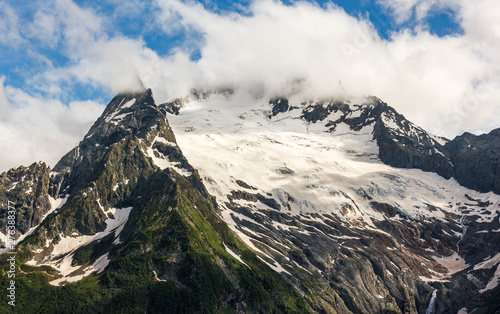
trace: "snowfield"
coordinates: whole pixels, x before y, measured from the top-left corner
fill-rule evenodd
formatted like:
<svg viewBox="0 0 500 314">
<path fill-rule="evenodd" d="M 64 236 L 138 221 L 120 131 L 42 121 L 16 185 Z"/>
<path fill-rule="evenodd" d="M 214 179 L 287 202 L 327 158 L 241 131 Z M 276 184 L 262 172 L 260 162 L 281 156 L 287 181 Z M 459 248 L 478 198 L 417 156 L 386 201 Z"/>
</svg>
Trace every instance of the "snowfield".
<svg viewBox="0 0 500 314">
<path fill-rule="evenodd" d="M 182 151 L 193 166 L 198 169 L 209 191 L 216 196 L 222 211 L 223 218 L 245 243 L 255 251 L 264 254 L 256 245 L 258 234 L 239 225 L 238 221 L 251 219 L 231 210 L 226 204 L 231 201 L 231 191 L 245 191 L 251 193 L 259 193 L 273 199 L 283 207 L 281 211 L 293 216 L 302 215 L 301 219 L 316 219 L 323 221 L 325 215 L 334 215 L 349 223 L 360 221 L 368 228 L 376 230 L 372 220 L 385 220 L 384 214 L 374 210 L 370 204 L 371 200 L 391 204 L 401 215 L 417 221 L 435 219 L 444 220 L 448 213 L 457 215 L 457 225 L 462 215 L 478 216 L 485 221 L 490 221 L 496 217 L 500 202 L 500 197 L 493 193 L 481 193 L 462 187 L 453 179 L 447 180 L 436 174 L 415 169 L 399 169 L 383 164 L 378 157 L 378 146 L 372 138 L 373 123 L 358 131 L 351 130 L 347 124 L 339 124 L 332 134 L 325 125 L 328 121 L 338 119 L 338 112 L 334 112 L 324 120 L 312 124 L 300 118 L 301 110 L 294 110 L 271 117 L 271 107 L 266 99 L 256 99 L 248 95 L 238 93 L 230 97 L 214 94 L 205 100 L 188 102 L 178 115 L 168 115 L 168 119 Z M 435 260 L 449 271 L 432 279 L 444 278 L 469 266 L 458 256 L 436 256 Z M 472 198 L 490 202 L 487 213 L 478 208 L 463 214 L 458 204 L 468 203 L 467 195 Z M 238 199 L 237 204 L 252 207 L 257 214 L 261 210 L 276 210 L 264 204 Z M 290 106 L 302 108 L 301 101 L 292 97 L 289 102 Z M 273 226 L 284 229 L 294 227 L 274 221 Z M 284 271 L 281 266 L 267 263 L 279 272 Z M 396 128 L 389 118 L 384 116 L 384 122 Z M 459 241 L 461 233 L 448 235 Z M 241 180 L 251 188 L 242 187 L 236 180 Z M 443 142 L 441 138 L 433 136 L 433 140 Z M 398 216 L 389 219 L 402 219 Z"/>
</svg>

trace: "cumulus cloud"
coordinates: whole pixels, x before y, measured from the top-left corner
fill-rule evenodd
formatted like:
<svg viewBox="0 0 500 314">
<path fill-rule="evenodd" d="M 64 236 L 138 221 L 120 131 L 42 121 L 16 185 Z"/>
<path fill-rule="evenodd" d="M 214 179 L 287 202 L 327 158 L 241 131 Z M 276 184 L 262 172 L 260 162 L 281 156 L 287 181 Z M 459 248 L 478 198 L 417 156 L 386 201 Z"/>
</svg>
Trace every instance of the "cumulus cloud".
<svg viewBox="0 0 500 314">
<path fill-rule="evenodd" d="M 69 92 L 60 86 L 71 86 L 76 83 L 107 90 L 111 93 L 142 89 L 142 84 L 153 89 L 157 102 L 184 95 L 193 87 L 231 86 L 236 88 L 263 89 L 269 94 L 286 94 L 292 85 L 306 97 L 378 96 L 416 123 L 436 134 L 452 137 L 464 131 L 485 132 L 497 127 L 500 116 L 500 23 L 496 17 L 500 15 L 500 4 L 492 0 L 482 0 L 472 3 L 465 0 L 378 0 L 394 14 L 395 21 L 402 23 L 413 16 L 423 23 L 426 16 L 436 9 L 452 8 L 463 30 L 463 34 L 441 37 L 430 34 L 423 25 L 393 33 L 389 39 L 381 38 L 368 18 L 350 16 L 341 8 L 334 5 L 322 7 L 301 0 L 289 5 L 270 0 L 254 0 L 244 15 L 235 13 L 213 13 L 198 3 L 173 0 L 155 0 L 149 5 L 145 28 L 171 36 L 183 33 L 184 41 L 165 55 L 160 54 L 143 37 L 127 37 L 100 13 L 79 6 L 68 0 L 58 0 L 50 7 L 40 7 L 23 33 L 10 29 L 9 36 L 22 41 L 33 39 L 47 43 L 58 42 L 54 47 L 70 61 L 56 67 L 48 60 L 44 69 L 28 81 L 41 95 L 7 86 L 0 88 L 0 111 L 9 113 L 9 118 L 0 127 L 9 134 L 9 145 L 18 150 L 17 165 L 33 158 L 51 160 L 63 154 L 54 151 L 43 154 L 44 141 L 52 141 L 50 147 L 56 146 L 56 142 L 64 142 L 65 150 L 76 144 L 103 108 L 97 103 L 61 102 Z M 28 134 L 44 128 L 39 138 L 40 144 L 35 144 Z M 13 11 L 3 6 L 4 15 L 16 23 L 17 19 Z M 129 10 L 113 10 L 113 19 Z M 0 165 L 13 165 L 14 160 L 3 159 Z M 199 52 L 200 58 L 194 61 L 190 58 L 193 52 Z M 42 119 L 48 119 L 50 127 L 46 127 Z M 13 132 L 16 122 L 19 130 Z M 0 29 L 8 25 L 0 23 Z"/>
<path fill-rule="evenodd" d="M 66 153 L 81 140 L 96 118 L 105 107 L 101 104 L 91 101 L 77 101 L 71 102 L 67 105 L 56 99 L 45 99 L 39 95 L 31 96 L 21 90 L 10 87 L 4 87 L 3 77 L 0 81 L 0 109 L 2 113 L 0 120 L 0 134 L 2 134 L 2 141 L 0 141 L 0 150 L 5 153 L 0 154 L 0 166 L 4 170 L 22 165 L 28 165 L 36 161 L 42 160 L 52 166 Z"/>
<path fill-rule="evenodd" d="M 325 9 L 306 2 L 296 2 L 291 7 L 272 1 L 255 1 L 250 9 L 252 14 L 245 16 L 234 14 L 220 15 L 207 11 L 199 4 L 187 4 L 179 1 L 156 0 L 162 11 L 164 31 L 171 31 L 172 25 L 182 25 L 186 31 L 195 30 L 203 35 L 200 44 L 201 58 L 194 66 L 198 74 L 205 83 L 234 84 L 238 86 L 259 82 L 272 91 L 278 92 L 289 81 L 302 78 L 305 82 L 304 93 L 310 96 L 335 96 L 345 90 L 350 96 L 376 95 L 395 107 L 412 120 L 437 134 L 452 137 L 463 131 L 481 132 L 498 126 L 495 112 L 500 96 L 497 89 L 499 64 L 496 59 L 499 54 L 499 35 L 488 31 L 487 24 L 475 31 L 477 19 L 482 15 L 476 11 L 496 11 L 500 6 L 491 1 L 482 0 L 490 5 L 473 9 L 467 2 L 439 1 L 388 1 L 387 5 L 392 6 L 402 20 L 410 10 L 417 9 L 422 18 L 433 5 L 442 8 L 449 6 L 459 10 L 457 18 L 463 20 L 464 35 L 437 37 L 420 28 L 393 33 L 389 40 L 381 39 L 370 22 L 362 18 L 349 16 L 340 8 L 331 5 Z M 497 25 L 492 12 L 490 22 Z M 472 19 L 468 14 L 474 15 L 474 22 L 468 22 Z M 487 39 L 478 36 L 488 35 Z"/>
<path fill-rule="evenodd" d="M 415 83 L 415 90 L 426 85 L 427 77 L 436 78 L 434 88 L 427 91 L 434 94 L 423 99 L 430 103 L 428 114 L 423 111 L 419 114 L 414 110 L 408 110 L 408 116 L 425 127 L 441 135 L 452 137 L 465 131 L 476 133 L 487 132 L 492 129 L 499 127 L 500 111 L 500 48 L 500 2 L 491 0 L 480 0 L 472 2 L 465 0 L 413 0 L 409 1 L 395 0 L 378 0 L 381 4 L 392 10 L 395 20 L 401 22 L 409 18 L 414 10 L 418 18 L 423 19 L 433 12 L 429 8 L 442 9 L 451 9 L 455 14 L 455 18 L 463 30 L 463 34 L 452 37 L 437 38 L 428 44 L 431 48 L 438 48 L 438 53 L 430 49 L 426 54 L 428 58 L 434 58 L 439 63 L 430 74 L 438 70 L 446 75 L 440 76 L 428 75 Z M 404 95 L 399 95 L 395 101 L 402 104 L 405 100 Z M 418 32 L 414 37 L 421 37 L 426 32 Z M 397 44 L 399 37 L 395 35 L 392 42 Z M 426 115 L 435 118 L 426 120 Z M 446 47 L 446 45 L 453 42 L 456 44 Z"/>
</svg>

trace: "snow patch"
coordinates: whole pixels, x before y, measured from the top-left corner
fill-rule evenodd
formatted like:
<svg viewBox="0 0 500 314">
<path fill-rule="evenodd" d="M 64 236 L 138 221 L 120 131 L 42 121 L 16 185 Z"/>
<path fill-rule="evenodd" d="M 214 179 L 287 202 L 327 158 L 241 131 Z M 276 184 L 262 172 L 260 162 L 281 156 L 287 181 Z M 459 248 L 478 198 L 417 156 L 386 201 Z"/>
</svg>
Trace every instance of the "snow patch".
<svg viewBox="0 0 500 314">
<path fill-rule="evenodd" d="M 241 263 L 250 268 L 241 258 L 241 257 L 234 252 L 225 245 L 225 243 L 223 243 L 224 247 L 227 252 Z"/>
<path fill-rule="evenodd" d="M 99 274 L 106 268 L 110 261 L 109 254 L 109 252 L 108 252 L 97 259 L 92 265 L 98 275 Z"/>
<path fill-rule="evenodd" d="M 63 277 L 51 282 L 54 285 L 58 285 L 66 281 L 71 282 L 77 281 L 83 278 L 89 274 L 95 271 L 99 273 L 108 265 L 109 261 L 108 255 L 106 254 L 97 259 L 95 263 L 83 270 L 83 274 L 76 276 L 68 276 L 82 267 L 76 266 L 71 266 L 74 253 L 77 249 L 94 241 L 101 239 L 114 232 L 115 236 L 115 242 L 119 238 L 122 231 L 132 209 L 132 207 L 118 209 L 113 208 L 114 214 L 114 218 L 109 218 L 105 221 L 107 226 L 105 230 L 94 235 L 86 235 L 74 237 L 60 235 L 60 239 L 58 243 L 54 245 L 52 252 L 41 261 L 30 260 L 26 264 L 33 266 L 40 266 L 45 265 L 53 267 L 60 272 Z M 46 246 L 50 245 L 52 241 L 49 241 Z"/>
<path fill-rule="evenodd" d="M 154 275 L 156 280 L 161 282 L 165 282 L 168 280 L 165 280 L 158 278 L 158 276 L 155 270 L 153 270 Z"/>
<path fill-rule="evenodd" d="M 69 195 L 70 194 L 68 194 L 61 198 L 55 199 L 50 196 L 49 197 L 49 201 L 51 205 L 51 209 L 46 213 L 44 215 L 40 221 L 40 224 L 52 213 L 57 211 L 60 208 L 67 202 Z M 36 225 L 28 230 L 25 234 L 23 234 L 16 239 L 16 245 L 25 239 L 25 238 L 33 233 L 39 225 Z M 6 243 L 6 241 L 4 241 L 4 236 L 6 240 L 6 235 L 0 232 L 0 239 Z M 5 252 L 7 250 L 1 250 L 0 254 Z"/>
<path fill-rule="evenodd" d="M 122 105 L 121 104 L 121 109 L 123 109 L 130 108 L 134 103 L 135 105 L 136 99 L 134 98 L 130 100 L 129 101 Z"/>
<path fill-rule="evenodd" d="M 273 262 L 274 263 L 270 263 L 265 260 L 259 256 L 257 255 L 258 258 L 270 267 L 275 271 L 279 273 L 285 273 L 289 275 L 291 275 L 288 271 L 284 269 L 281 265 L 274 260 L 268 256 Z"/>
<path fill-rule="evenodd" d="M 183 176 L 188 177 L 192 175 L 192 172 L 180 167 L 180 162 L 171 162 L 168 157 L 163 154 L 157 150 L 153 148 L 155 142 L 170 143 L 164 139 L 157 136 L 153 141 L 144 154 L 148 157 L 152 159 L 153 163 L 161 169 L 171 168 Z"/>
<path fill-rule="evenodd" d="M 500 252 L 493 257 L 488 259 L 487 260 L 477 264 L 474 266 L 474 270 L 485 269 L 490 269 L 497 264 L 500 263 Z"/>
<path fill-rule="evenodd" d="M 479 290 L 480 293 L 482 293 L 486 291 L 491 290 L 497 287 L 500 279 L 500 263 L 497 267 L 497 268 L 492 279 L 488 283 L 484 289 Z"/>
<path fill-rule="evenodd" d="M 448 272 L 444 275 L 445 277 L 450 276 L 469 267 L 470 266 L 466 263 L 464 259 L 456 253 L 452 255 L 447 257 L 433 257 L 436 261 L 444 267 L 447 268 Z"/>
<path fill-rule="evenodd" d="M 11 188 L 6 191 L 9 192 L 14 189 L 15 189 L 19 182 L 14 182 Z"/>
</svg>

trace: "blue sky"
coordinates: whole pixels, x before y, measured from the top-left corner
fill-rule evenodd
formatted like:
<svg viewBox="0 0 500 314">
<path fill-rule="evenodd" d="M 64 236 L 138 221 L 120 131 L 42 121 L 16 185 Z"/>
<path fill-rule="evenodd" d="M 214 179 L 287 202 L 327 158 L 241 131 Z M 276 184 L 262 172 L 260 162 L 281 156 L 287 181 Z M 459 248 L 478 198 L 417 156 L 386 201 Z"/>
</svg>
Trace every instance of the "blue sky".
<svg viewBox="0 0 500 314">
<path fill-rule="evenodd" d="M 133 0 L 49 0 L 20 1 L 8 0 L 0 3 L 0 134 L 6 134 L 0 144 L 0 150 L 12 152 L 0 157 L 0 169 L 43 159 L 51 163 L 77 144 L 114 94 L 139 88 L 140 83 L 153 89 L 157 103 L 181 96 L 193 87 L 211 87 L 225 85 L 246 88 L 264 88 L 269 94 L 286 93 L 289 83 L 298 79 L 304 82 L 304 97 L 335 97 L 340 93 L 338 81 L 351 97 L 377 95 L 417 124 L 436 134 L 451 137 L 466 131 L 480 134 L 500 125 L 500 92 L 500 4 L 493 0 L 403 0 L 294 1 L 252 0 L 235 1 Z"/>
</svg>

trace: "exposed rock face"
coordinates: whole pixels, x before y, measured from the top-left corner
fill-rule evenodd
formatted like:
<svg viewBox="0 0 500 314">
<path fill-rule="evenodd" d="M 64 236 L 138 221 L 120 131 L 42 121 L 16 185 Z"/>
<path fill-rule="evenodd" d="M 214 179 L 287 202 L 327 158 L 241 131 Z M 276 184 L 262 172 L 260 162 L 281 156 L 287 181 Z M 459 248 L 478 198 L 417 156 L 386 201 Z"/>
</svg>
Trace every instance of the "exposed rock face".
<svg viewBox="0 0 500 314">
<path fill-rule="evenodd" d="M 379 147 L 379 157 L 385 163 L 395 167 L 408 168 L 417 168 L 426 171 L 436 172 L 446 178 L 454 176 L 454 168 L 449 159 L 449 155 L 441 143 L 445 144 L 448 140 L 430 135 L 424 130 L 405 119 L 402 115 L 376 97 L 371 97 L 363 104 L 357 105 L 335 100 L 321 101 L 311 101 L 301 104 L 304 106 L 301 117 L 308 122 L 314 123 L 328 119 L 326 125 L 333 133 L 339 124 L 345 123 L 354 131 L 358 131 L 365 126 L 374 125 L 373 136 Z M 331 119 L 330 114 L 339 112 L 335 120 Z"/>
<path fill-rule="evenodd" d="M 362 313 L 425 313 L 433 288 L 420 278 L 431 278 L 448 270 L 434 260 L 438 256 L 453 256 L 458 237 L 449 235 L 461 233 L 458 215 L 450 213 L 443 219 L 415 219 L 389 204 L 370 202 L 373 208 L 384 215 L 386 219 L 373 221 L 376 228 L 363 228 L 364 223 L 360 220 L 345 220 L 333 214 L 309 214 L 293 215 L 285 208 L 292 206 L 295 201 L 290 195 L 280 209 L 272 210 L 251 194 L 233 191 L 230 203 L 225 205 L 229 210 L 238 230 L 246 237 L 250 238 L 256 248 L 267 255 L 269 263 L 279 263 L 287 272 L 282 274 L 293 282 L 303 293 L 315 311 Z M 491 279 L 491 273 L 474 272 L 469 268 L 447 284 L 433 283 L 433 287 L 439 289 L 438 313 L 455 312 L 477 295 L 478 287 L 465 277 L 474 275 L 480 288 Z M 482 233 L 500 226 L 497 221 L 493 225 L 468 223 L 471 232 L 460 245 L 461 254 L 469 265 L 474 265 L 486 259 L 491 252 L 500 252 L 498 234 Z M 475 209 L 477 202 L 470 202 L 466 208 Z M 244 206 L 237 200 L 246 200 L 248 205 Z M 368 197 L 375 198 L 379 197 L 368 192 Z M 348 215 L 353 208 L 349 208 L 343 215 Z M 485 209 L 476 206 L 478 213 Z M 467 219 L 478 219 L 479 215 Z M 433 212 L 439 209 L 429 208 Z"/>
<path fill-rule="evenodd" d="M 492 131 L 488 134 L 477 136 L 467 133 L 457 137 L 445 145 L 445 149 L 449 152 L 452 161 L 455 166 L 455 176 L 458 182 L 470 188 L 484 192 L 493 191 L 497 194 L 500 194 L 500 128 Z"/>
<path fill-rule="evenodd" d="M 49 199 L 49 194 L 50 170 L 44 162 L 35 163 L 28 167 L 21 167 L 10 170 L 0 175 L 0 202 L 2 210 L 0 210 L 0 230 L 5 236 L 7 233 L 7 202 L 9 201 L 15 204 L 16 214 L 16 237 L 28 232 L 32 228 L 38 226 L 41 222 L 43 216 L 50 210 L 51 206 Z M 5 245 L 5 239 L 2 239 L 3 245 Z"/>
<path fill-rule="evenodd" d="M 334 100 L 312 101 L 305 102 L 301 104 L 303 107 L 301 117 L 306 121 L 313 123 L 323 121 L 328 118 L 326 125 L 330 129 L 330 133 L 336 130 L 337 125 L 344 123 L 348 125 L 353 131 L 358 131 L 362 128 L 375 122 L 388 107 L 388 105 L 373 97 L 368 99 L 366 103 L 360 105 Z M 330 116 L 332 113 L 337 115 Z"/>
<path fill-rule="evenodd" d="M 288 99 L 280 97 L 278 98 L 274 98 L 269 101 L 270 105 L 272 105 L 272 116 L 276 116 L 278 114 L 283 112 L 287 112 L 290 108 L 289 104 L 288 103 Z"/>
<path fill-rule="evenodd" d="M 441 143 L 447 140 L 434 137 L 405 119 L 404 117 L 396 112 L 392 108 L 388 107 L 376 122 L 374 130 L 374 139 L 376 139 L 379 147 L 379 156 L 382 161 L 394 167 L 409 168 L 417 168 L 426 171 L 435 172 L 448 179 L 454 175 L 454 169 L 453 164 L 449 159 L 449 155 Z"/>
<path fill-rule="evenodd" d="M 394 112 L 384 114 L 383 118 L 397 123 L 397 128 L 388 128 L 386 123 L 376 122 L 374 135 L 380 148 L 380 156 L 381 160 L 392 166 L 406 168 L 417 168 L 426 171 L 436 172 L 447 179 L 453 177 L 464 186 L 483 192 L 492 191 L 500 195 L 500 164 L 499 160 L 500 152 L 500 129 L 494 130 L 488 134 L 477 136 L 466 133 L 450 141 L 443 139 L 436 141 L 436 137 L 431 136 L 420 128 L 411 128 L 411 124 L 402 116 Z"/>
</svg>

